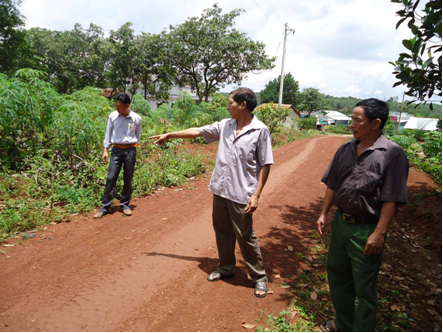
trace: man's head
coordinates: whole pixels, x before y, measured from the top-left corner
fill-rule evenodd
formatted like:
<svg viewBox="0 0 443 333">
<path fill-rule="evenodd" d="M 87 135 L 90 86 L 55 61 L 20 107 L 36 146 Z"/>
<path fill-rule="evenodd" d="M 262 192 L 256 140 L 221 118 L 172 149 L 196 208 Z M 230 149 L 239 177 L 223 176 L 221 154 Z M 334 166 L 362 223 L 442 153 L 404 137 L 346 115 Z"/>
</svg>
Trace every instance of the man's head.
<svg viewBox="0 0 443 333">
<path fill-rule="evenodd" d="M 116 107 L 116 108 L 119 113 L 120 114 L 125 116 L 129 113 L 128 111 L 131 101 L 130 96 L 125 93 L 119 93 L 113 98 L 115 99 Z"/>
<path fill-rule="evenodd" d="M 238 88 L 230 93 L 230 96 L 228 100 L 228 104 L 227 108 L 231 115 L 234 119 L 236 113 L 243 110 L 247 110 L 251 112 L 256 108 L 257 102 L 256 96 L 253 91 L 247 88 Z"/>
<path fill-rule="evenodd" d="M 351 128 L 353 132 L 355 138 L 359 140 L 363 138 L 369 137 L 375 135 L 380 134 L 388 118 L 389 114 L 389 109 L 387 103 L 374 98 L 370 98 L 357 103 L 353 111 Z"/>
</svg>

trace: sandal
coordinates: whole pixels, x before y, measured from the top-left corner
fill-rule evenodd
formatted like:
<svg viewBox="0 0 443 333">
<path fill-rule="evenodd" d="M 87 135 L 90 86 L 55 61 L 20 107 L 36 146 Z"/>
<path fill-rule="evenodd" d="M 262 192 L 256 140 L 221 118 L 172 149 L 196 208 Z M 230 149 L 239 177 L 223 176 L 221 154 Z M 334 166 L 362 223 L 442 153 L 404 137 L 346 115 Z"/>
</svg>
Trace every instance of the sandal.
<svg viewBox="0 0 443 333">
<path fill-rule="evenodd" d="M 259 281 L 255 283 L 255 288 L 254 292 L 255 296 L 261 298 L 265 297 L 268 293 L 268 282 L 266 281 Z M 258 291 L 262 291 L 266 293 L 263 294 L 257 294 Z"/>
<path fill-rule="evenodd" d="M 234 277 L 234 273 L 228 274 L 223 274 L 218 271 L 214 271 L 216 272 L 213 272 L 209 275 L 207 276 L 207 280 L 211 282 L 213 282 L 226 279 L 228 278 L 232 278 Z"/>
<path fill-rule="evenodd" d="M 333 321 L 328 321 L 326 322 L 320 326 L 322 332 L 337 332 L 337 331 L 334 325 Z M 329 329 L 329 330 L 326 328 L 327 326 Z"/>
</svg>

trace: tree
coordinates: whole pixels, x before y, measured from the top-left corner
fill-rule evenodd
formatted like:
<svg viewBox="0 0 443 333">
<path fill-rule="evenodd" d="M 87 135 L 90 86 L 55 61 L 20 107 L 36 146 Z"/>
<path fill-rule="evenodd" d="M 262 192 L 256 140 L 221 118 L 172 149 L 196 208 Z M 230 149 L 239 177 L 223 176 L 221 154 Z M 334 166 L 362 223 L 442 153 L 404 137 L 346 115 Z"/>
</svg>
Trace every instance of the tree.
<svg viewBox="0 0 443 333">
<path fill-rule="evenodd" d="M 201 17 L 192 17 L 182 24 L 169 27 L 169 32 L 163 31 L 161 35 L 163 42 L 163 62 L 175 70 L 175 82 L 181 85 L 189 84 L 201 101 L 207 101 L 210 94 L 217 87 L 223 87 L 227 84 L 239 84 L 246 78 L 249 72 L 259 73 L 263 71 L 274 67 L 275 57 L 269 58 L 265 52 L 265 43 L 255 42 L 242 33 L 233 28 L 235 19 L 244 10 L 236 9 L 227 14 L 221 14 L 222 9 L 216 5 L 211 8 L 204 10 Z"/>
<path fill-rule="evenodd" d="M 442 4 L 441 0 L 432 0 L 427 2 L 424 9 L 422 10 L 423 14 L 419 15 L 416 11 L 421 0 L 391 0 L 391 2 L 403 4 L 404 8 L 396 13 L 402 18 L 398 22 L 396 28 L 408 19 L 408 26 L 411 30 L 414 36 L 412 39 L 403 40 L 403 44 L 409 53 L 401 53 L 395 62 L 390 62 L 395 68 L 393 73 L 399 81 L 394 84 L 394 87 L 402 84 L 406 85 L 408 89 L 405 94 L 415 98 L 408 104 L 419 101 L 417 105 L 424 103 L 433 96 L 434 92 L 441 97 L 442 95 L 442 58 L 441 54 L 442 48 L 441 44 L 442 38 Z M 427 59 L 424 55 L 426 50 Z"/>
<path fill-rule="evenodd" d="M 20 12 L 17 7 L 21 4 L 22 0 L 2 0 L 0 3 L 0 72 L 11 74 L 17 69 L 20 68 L 24 58 L 23 54 L 26 53 L 27 45 L 25 36 L 23 30 L 25 17 Z"/>
<path fill-rule="evenodd" d="M 72 31 L 55 31 L 39 28 L 32 28 L 27 31 L 27 35 L 32 49 L 32 67 L 36 69 L 44 71 L 48 74 L 48 78 L 61 93 L 71 93 L 75 90 L 81 89 L 87 86 L 100 86 L 104 85 L 105 79 L 105 62 L 103 48 L 103 32 L 101 28 L 93 24 L 90 25 L 89 29 L 84 30 L 81 25 L 77 23 Z"/>
<path fill-rule="evenodd" d="M 309 116 L 312 112 L 319 111 L 323 111 L 330 107 L 329 101 L 325 99 L 324 94 L 320 93 L 318 89 L 312 88 L 306 88 L 301 92 L 300 97 L 300 102 L 299 106 L 300 110 L 307 111 Z"/>
<path fill-rule="evenodd" d="M 282 101 L 283 104 L 290 104 L 296 107 L 298 102 L 299 87 L 299 83 L 294 78 L 290 72 L 284 76 L 284 81 Z M 279 77 L 270 81 L 266 84 L 265 89 L 260 92 L 261 103 L 277 103 L 278 101 L 280 86 L 281 75 L 277 76 Z"/>
<path fill-rule="evenodd" d="M 108 63 L 107 70 L 107 77 L 114 90 L 122 89 L 124 91 L 128 90 L 133 95 L 139 87 L 138 73 L 142 65 L 141 53 L 142 43 L 136 43 L 134 31 L 131 27 L 133 25 L 131 22 L 127 22 L 118 29 L 117 31 L 111 30 L 109 38 L 107 40 Z"/>
<path fill-rule="evenodd" d="M 136 38 L 136 43 L 140 44 L 141 57 L 140 67 L 137 78 L 140 83 L 143 90 L 143 95 L 145 99 L 149 99 L 157 101 L 158 103 L 167 102 L 169 99 L 169 91 L 172 84 L 173 71 L 167 64 L 163 64 L 161 59 L 162 48 L 160 36 L 143 33 Z"/>
</svg>

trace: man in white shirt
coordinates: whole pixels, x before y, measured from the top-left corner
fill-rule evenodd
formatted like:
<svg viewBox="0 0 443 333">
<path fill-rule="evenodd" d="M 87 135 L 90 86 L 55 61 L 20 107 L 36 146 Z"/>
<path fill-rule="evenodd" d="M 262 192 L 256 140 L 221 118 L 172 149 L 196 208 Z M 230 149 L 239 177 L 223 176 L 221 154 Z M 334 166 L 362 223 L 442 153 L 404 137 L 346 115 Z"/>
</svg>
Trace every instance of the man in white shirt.
<svg viewBox="0 0 443 333">
<path fill-rule="evenodd" d="M 214 193 L 213 202 L 213 222 L 219 255 L 219 269 L 208 276 L 208 281 L 216 281 L 233 277 L 236 262 L 235 253 L 235 245 L 237 240 L 249 273 L 255 286 L 255 297 L 266 297 L 268 290 L 268 279 L 266 274 L 258 240 L 252 227 L 252 213 L 257 209 L 259 198 L 268 177 L 273 159 L 270 133 L 267 127 L 252 114 L 257 103 L 255 94 L 248 88 L 239 88 L 230 94 L 227 109 L 232 117 L 207 126 L 153 136 L 157 144 L 172 138 L 192 138 L 203 136 L 207 142 L 219 141 L 215 168 L 212 176 L 209 189 Z"/>
<path fill-rule="evenodd" d="M 113 145 L 111 157 L 108 171 L 108 175 L 102 200 L 102 204 L 100 209 L 94 216 L 95 219 L 100 218 L 109 212 L 114 197 L 116 184 L 122 165 L 124 174 L 124 185 L 120 200 L 120 204 L 123 214 L 130 216 L 132 212 L 129 206 L 132 193 L 132 181 L 134 169 L 136 161 L 136 148 L 139 144 L 142 122 L 141 117 L 129 108 L 131 101 L 129 96 L 124 93 L 120 93 L 115 96 L 116 104 L 116 111 L 112 112 L 108 118 L 107 127 L 104 142 L 104 150 L 102 158 L 105 164 L 108 162 L 108 148 Z"/>
</svg>

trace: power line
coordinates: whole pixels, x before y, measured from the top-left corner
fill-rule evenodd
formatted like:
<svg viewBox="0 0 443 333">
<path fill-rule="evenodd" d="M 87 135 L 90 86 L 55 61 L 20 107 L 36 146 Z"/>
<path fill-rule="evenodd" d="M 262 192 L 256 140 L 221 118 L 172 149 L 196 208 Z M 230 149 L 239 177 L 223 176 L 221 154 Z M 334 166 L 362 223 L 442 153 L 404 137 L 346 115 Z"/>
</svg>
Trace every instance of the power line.
<svg viewBox="0 0 443 333">
<path fill-rule="evenodd" d="M 267 0 L 268 2 L 277 14 L 280 18 L 282 21 L 283 19 L 282 18 L 275 8 L 269 0 Z"/>
<path fill-rule="evenodd" d="M 267 18 L 269 21 L 270 19 L 268 16 L 262 9 L 255 0 L 253 0 L 257 6 L 263 13 Z"/>
</svg>

